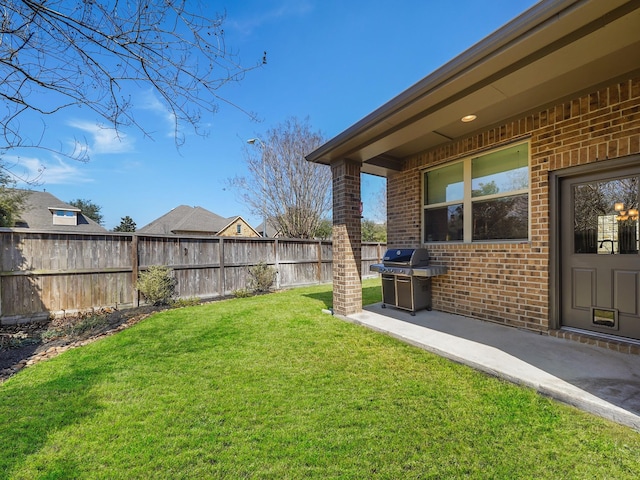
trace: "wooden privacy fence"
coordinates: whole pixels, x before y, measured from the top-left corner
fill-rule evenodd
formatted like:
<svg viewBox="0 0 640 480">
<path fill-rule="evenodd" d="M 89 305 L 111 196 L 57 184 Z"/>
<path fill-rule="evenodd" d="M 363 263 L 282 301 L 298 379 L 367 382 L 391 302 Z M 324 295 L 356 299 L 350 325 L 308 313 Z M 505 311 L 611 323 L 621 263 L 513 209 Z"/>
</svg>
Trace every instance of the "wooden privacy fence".
<svg viewBox="0 0 640 480">
<path fill-rule="evenodd" d="M 104 234 L 52 233 L 2 229 L 0 233 L 0 323 L 12 323 L 44 319 L 52 315 L 72 314 L 106 307 L 125 308 L 139 306 L 141 299 L 135 285 L 139 272 L 153 265 L 162 265 L 172 268 L 177 281 L 178 296 L 182 298 L 214 298 L 228 295 L 247 286 L 249 268 L 263 261 L 277 270 L 276 286 L 280 288 L 332 282 L 332 242 L 326 241 L 286 239 L 219 237 L 165 236 L 111 233 Z M 379 262 L 384 252 L 384 244 L 366 244 L 362 246 L 362 276 L 370 276 L 369 265 Z"/>
</svg>

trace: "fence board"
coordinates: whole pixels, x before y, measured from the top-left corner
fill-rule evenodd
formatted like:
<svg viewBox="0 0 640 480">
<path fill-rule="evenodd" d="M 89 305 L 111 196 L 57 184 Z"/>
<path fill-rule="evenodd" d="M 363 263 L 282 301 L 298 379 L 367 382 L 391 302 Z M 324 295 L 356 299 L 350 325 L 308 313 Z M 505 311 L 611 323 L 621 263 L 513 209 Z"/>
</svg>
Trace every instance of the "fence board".
<svg viewBox="0 0 640 480">
<path fill-rule="evenodd" d="M 76 312 L 105 307 L 121 307 L 138 306 L 138 295 L 134 287 L 137 273 L 153 265 L 164 265 L 173 269 L 180 297 L 212 298 L 246 288 L 249 278 L 249 268 L 263 261 L 277 270 L 277 286 L 282 288 L 328 282 L 332 280 L 332 242 L 311 240 L 219 237 L 163 236 L 112 233 L 106 234 L 72 234 L 0 229 L 0 323 L 10 323 L 67 312 Z M 369 276 L 369 264 L 378 262 L 383 248 L 379 245 L 362 244 L 362 276 Z"/>
</svg>

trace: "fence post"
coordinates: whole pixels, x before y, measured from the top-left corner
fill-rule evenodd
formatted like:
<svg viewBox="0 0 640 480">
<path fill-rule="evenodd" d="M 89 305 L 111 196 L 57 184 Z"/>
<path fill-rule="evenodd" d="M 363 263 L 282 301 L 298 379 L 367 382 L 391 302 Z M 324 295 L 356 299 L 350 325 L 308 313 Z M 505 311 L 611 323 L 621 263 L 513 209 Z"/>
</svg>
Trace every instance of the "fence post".
<svg viewBox="0 0 640 480">
<path fill-rule="evenodd" d="M 138 243 L 138 235 L 132 233 L 131 253 L 132 273 L 131 282 L 132 280 L 132 303 L 134 307 L 139 307 L 139 293 L 137 287 L 137 283 L 139 272 L 139 266 Z"/>
<path fill-rule="evenodd" d="M 280 275 L 279 252 L 279 241 L 278 237 L 273 239 L 274 255 L 275 260 L 276 278 L 276 289 L 279 290 L 280 288 Z"/>
<path fill-rule="evenodd" d="M 224 267 L 225 269 L 224 262 L 224 239 L 221 237 L 219 237 L 219 295 L 224 298 L 225 292 L 225 276 Z"/>
<path fill-rule="evenodd" d="M 2 316 L 3 307 L 2 300 L 2 286 L 3 278 L 4 277 L 0 276 L 0 324 L 2 324 L 1 318 Z M 0 248 L 0 272 L 4 271 L 3 270 L 4 265 L 3 260 L 3 250 L 5 249 Z M 1 243 L 0 241 L 0 245 L 6 245 L 6 238 L 4 238 L 6 234 L 3 232 L 0 234 L 3 238 Z"/>
<path fill-rule="evenodd" d="M 317 245 L 317 278 L 318 284 L 321 284 L 323 279 L 322 272 L 322 240 L 318 240 Z"/>
</svg>

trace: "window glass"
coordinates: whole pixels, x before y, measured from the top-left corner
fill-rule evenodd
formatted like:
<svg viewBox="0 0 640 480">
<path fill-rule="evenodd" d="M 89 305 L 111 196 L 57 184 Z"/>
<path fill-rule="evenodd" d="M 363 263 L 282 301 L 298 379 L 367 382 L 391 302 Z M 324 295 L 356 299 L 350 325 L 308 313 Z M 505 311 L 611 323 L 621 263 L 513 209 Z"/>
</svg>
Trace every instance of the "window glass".
<svg viewBox="0 0 640 480">
<path fill-rule="evenodd" d="M 426 173 L 426 180 L 424 183 L 425 192 L 424 193 L 425 204 L 429 205 L 454 201 L 462 199 L 464 194 L 463 167 L 463 163 L 461 162 L 455 164 L 433 170 Z"/>
<path fill-rule="evenodd" d="M 484 196 L 527 189 L 529 184 L 528 157 L 527 144 L 508 148 L 472 159 L 472 197 Z"/>
<path fill-rule="evenodd" d="M 449 241 L 459 241 L 463 240 L 463 204 L 457 204 L 445 207 L 429 209 L 425 210 L 424 215 L 425 235 L 424 237 L 426 242 Z"/>
<path fill-rule="evenodd" d="M 424 202 L 423 207 L 423 242 L 452 241 L 462 241 L 467 242 L 493 240 L 525 240 L 529 238 L 529 178 L 530 174 L 529 161 L 529 143 L 525 142 L 473 157 L 468 157 L 445 166 L 426 171 L 423 175 Z"/>
<path fill-rule="evenodd" d="M 526 239 L 528 236 L 528 195 L 517 195 L 513 196 L 474 202 L 472 208 L 473 236 L 473 240 L 516 239 Z"/>
<path fill-rule="evenodd" d="M 638 190 L 640 182 L 638 177 L 630 177 L 607 181 L 601 181 L 573 186 L 574 224 L 574 252 L 590 254 L 637 254 L 639 250 Z"/>
</svg>

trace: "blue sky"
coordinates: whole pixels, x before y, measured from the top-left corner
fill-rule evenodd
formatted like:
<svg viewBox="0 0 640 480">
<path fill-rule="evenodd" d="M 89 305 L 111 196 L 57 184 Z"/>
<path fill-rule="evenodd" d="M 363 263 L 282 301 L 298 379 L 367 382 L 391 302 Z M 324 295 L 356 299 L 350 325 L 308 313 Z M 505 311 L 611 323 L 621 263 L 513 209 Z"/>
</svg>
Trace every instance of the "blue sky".
<svg viewBox="0 0 640 480">
<path fill-rule="evenodd" d="M 164 109 L 148 90 L 140 90 L 134 97 L 137 119 L 154 134 L 151 140 L 132 128 L 124 130 L 118 138 L 112 131 L 98 128 L 96 117 L 79 109 L 68 109 L 53 118 L 45 118 L 47 135 L 65 144 L 76 138 L 87 138 L 92 161 L 81 163 L 41 151 L 22 151 L 16 171 L 35 171 L 45 166 L 38 190 L 45 189 L 64 201 L 87 199 L 101 206 L 105 227 L 111 229 L 119 224 L 122 216 L 131 216 L 139 228 L 179 205 L 200 206 L 225 217 L 241 215 L 256 227 L 262 220 L 252 213 L 226 185 L 228 178 L 245 175 L 244 152 L 247 139 L 256 137 L 290 117 L 308 118 L 312 128 L 330 139 L 536 3 L 531 0 L 421 0 L 417 1 L 251 0 L 211 1 L 217 11 L 227 11 L 224 27 L 227 44 L 247 66 L 261 60 L 263 51 L 267 51 L 268 64 L 250 72 L 241 82 L 228 84 L 217 92 L 220 96 L 258 116 L 259 123 L 229 104 L 220 103 L 218 113 L 203 119 L 210 133 L 203 138 L 187 132 L 186 143 L 178 150 L 169 134 L 171 125 Z M 384 179 L 364 175 L 363 180 L 364 217 L 378 217 L 375 197 L 384 186 Z"/>
</svg>

